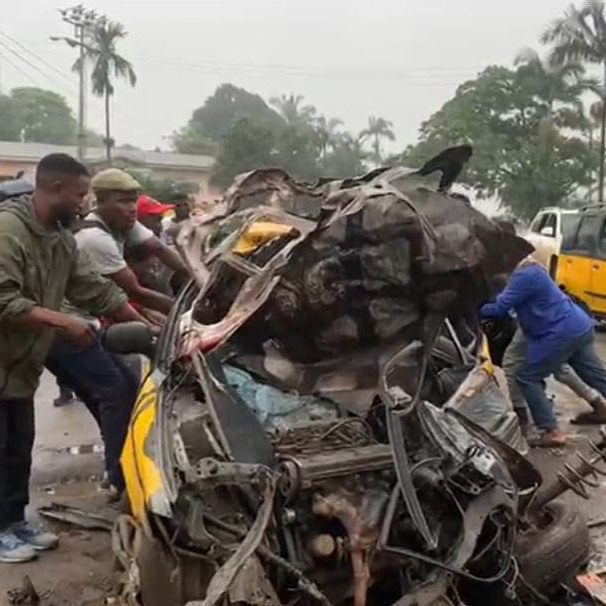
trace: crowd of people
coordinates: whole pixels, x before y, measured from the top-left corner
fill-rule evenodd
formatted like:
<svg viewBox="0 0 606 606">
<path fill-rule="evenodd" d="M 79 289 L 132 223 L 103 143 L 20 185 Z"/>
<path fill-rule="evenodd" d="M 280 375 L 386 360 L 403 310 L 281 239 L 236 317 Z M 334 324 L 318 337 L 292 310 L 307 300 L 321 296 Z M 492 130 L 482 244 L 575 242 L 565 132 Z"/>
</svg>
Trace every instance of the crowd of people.
<svg viewBox="0 0 606 606">
<path fill-rule="evenodd" d="M 117 497 L 125 489 L 119 459 L 139 383 L 125 359 L 105 349 L 100 338 L 103 323 L 140 321 L 157 330 L 172 305 L 175 289 L 188 277 L 186 268 L 172 244 L 177 224 L 190 215 L 189 196 L 176 194 L 174 204 L 163 204 L 143 194 L 138 182 L 126 172 L 112 167 L 91 177 L 85 166 L 66 154 L 50 154 L 37 165 L 34 193 L 9 198 L 0 205 L 0 338 L 4 346 L 0 349 L 0 562 L 21 562 L 33 559 L 37 552 L 56 547 L 58 537 L 27 522 L 24 513 L 29 500 L 29 479 L 35 430 L 33 397 L 45 366 L 56 378 L 64 401 L 76 397 L 83 402 L 97 423 L 104 443 L 106 477 L 110 496 Z M 94 197 L 94 208 L 82 217 L 82 209 L 90 191 Z M 174 218 L 165 218 L 168 211 L 174 211 Z"/>
<path fill-rule="evenodd" d="M 113 322 L 142 321 L 157 331 L 171 307 L 176 293 L 186 280 L 188 272 L 174 246 L 175 232 L 192 210 L 187 194 L 176 195 L 169 205 L 145 195 L 132 175 L 112 167 L 91 177 L 85 166 L 66 154 L 51 154 L 39 161 L 32 193 L 10 197 L 0 204 L 0 352 L 0 562 L 21 562 L 33 559 L 37 553 L 57 546 L 58 537 L 25 521 L 34 436 L 34 395 L 45 367 L 56 377 L 64 403 L 76 396 L 92 414 L 103 439 L 109 496 L 118 497 L 125 488 L 119 460 L 139 383 L 125 359 L 105 349 L 101 337 L 102 325 Z M 510 276 L 503 276 L 499 295 L 480 309 L 483 319 L 505 317 L 517 323 L 518 329 L 501 358 L 512 400 L 524 430 L 532 417 L 538 432 L 528 440 L 535 446 L 562 446 L 567 440 L 545 391 L 545 379 L 552 374 L 586 400 L 593 409 L 575 418 L 576 423 L 606 423 L 606 371 L 594 348 L 593 322 L 589 315 L 555 284 L 545 269 L 531 259 L 524 260 Z M 93 210 L 83 215 L 83 202 L 93 192 Z"/>
</svg>

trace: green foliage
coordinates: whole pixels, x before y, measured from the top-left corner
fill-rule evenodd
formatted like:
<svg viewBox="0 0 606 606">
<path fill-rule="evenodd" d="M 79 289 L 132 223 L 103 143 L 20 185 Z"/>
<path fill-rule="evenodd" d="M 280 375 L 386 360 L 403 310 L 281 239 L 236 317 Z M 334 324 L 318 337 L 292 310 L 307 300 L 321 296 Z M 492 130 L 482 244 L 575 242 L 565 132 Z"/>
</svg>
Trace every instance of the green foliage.
<svg viewBox="0 0 606 606">
<path fill-rule="evenodd" d="M 602 112 L 599 118 L 600 136 L 598 199 L 602 202 L 604 198 L 604 189 L 606 154 L 606 114 L 604 101 L 606 100 L 606 23 L 605 6 L 603 0 L 586 0 L 579 8 L 572 5 L 565 11 L 564 16 L 557 19 L 548 27 L 541 38 L 542 42 L 551 46 L 550 64 L 565 67 L 570 64 L 587 63 L 601 66 L 603 77 L 600 84 L 594 84 L 588 87 L 597 94 L 602 102 Z"/>
<path fill-rule="evenodd" d="M 290 126 L 299 127 L 304 127 L 313 128 L 316 114 L 316 107 L 309 105 L 303 105 L 304 100 L 303 96 L 291 93 L 288 95 L 284 95 L 270 99 L 270 104 L 276 108 L 284 119 Z"/>
<path fill-rule="evenodd" d="M 195 110 L 187 125 L 173 135 L 173 143 L 176 150 L 182 153 L 213 154 L 217 152 L 218 146 L 236 123 L 243 119 L 253 122 L 271 131 L 282 126 L 284 122 L 281 117 L 266 104 L 260 96 L 251 93 L 243 89 L 227 83 L 218 87 L 213 95 L 207 99 L 203 105 Z"/>
<path fill-rule="evenodd" d="M 373 160 L 378 165 L 382 164 L 381 139 L 387 139 L 394 142 L 395 136 L 392 129 L 393 125 L 391 122 L 380 117 L 370 116 L 368 122 L 368 126 L 360 134 L 360 138 L 363 142 L 367 138 L 371 138 L 373 141 L 372 145 L 373 149 Z"/>
<path fill-rule="evenodd" d="M 273 151 L 275 159 L 280 166 L 299 179 L 315 179 L 320 175 L 318 141 L 314 130 L 301 124 L 290 124 L 276 131 L 274 138 L 275 146 Z"/>
<path fill-rule="evenodd" d="M 0 140 L 7 141 L 19 141 L 45 143 L 60 145 L 76 144 L 77 138 L 77 125 L 72 110 L 63 97 L 52 91 L 33 87 L 21 87 L 13 89 L 9 95 L 0 94 Z M 103 145 L 103 136 L 91 130 L 87 130 L 85 134 L 87 147 L 98 147 Z"/>
<path fill-rule="evenodd" d="M 274 135 L 270 129 L 247 118 L 241 118 L 230 127 L 223 141 L 217 158 L 212 177 L 213 183 L 220 186 L 227 186 L 236 174 L 258 168 L 266 167 L 277 164 L 272 153 L 274 149 L 275 141 Z"/>
<path fill-rule="evenodd" d="M 155 179 L 146 172 L 141 170 L 133 169 L 127 169 L 127 172 L 133 176 L 139 183 L 143 192 L 153 198 L 164 203 L 169 203 L 174 199 L 176 194 L 192 194 L 196 193 L 197 188 L 195 184 L 177 181 L 170 179 Z"/>
<path fill-rule="evenodd" d="M 559 74 L 565 81 L 547 83 L 538 71 L 530 78 L 527 66 L 523 64 L 516 71 L 497 66 L 488 67 L 475 79 L 461 84 L 453 98 L 421 125 L 419 143 L 406 149 L 404 155 L 405 163 L 417 167 L 445 147 L 466 142 L 474 146 L 474 155 L 463 179 L 488 194 L 499 193 L 504 205 L 520 217 L 529 218 L 541 207 L 548 204 L 563 204 L 579 187 L 590 184 L 591 169 L 595 164 L 595 157 L 583 140 L 568 131 L 579 127 L 578 93 L 571 94 L 572 81 L 568 81 L 569 74 Z"/>
<path fill-rule="evenodd" d="M 69 144 L 75 142 L 76 123 L 71 110 L 63 96 L 51 91 L 32 87 L 20 87 L 12 90 L 10 95 L 0 95 L 0 136 L 1 140 L 18 141 L 29 141 L 42 143 Z"/>
<path fill-rule="evenodd" d="M 0 140 L 9 141 L 19 141 L 22 127 L 17 121 L 15 104 L 12 96 L 8 95 L 0 94 Z"/>
<path fill-rule="evenodd" d="M 342 178 L 360 175 L 364 173 L 367 167 L 365 163 L 369 156 L 368 152 L 364 150 L 360 139 L 349 134 L 345 134 L 336 140 L 331 150 L 324 160 L 322 169 L 325 176 L 337 178 Z"/>
<path fill-rule="evenodd" d="M 340 131 L 341 119 L 318 116 L 315 107 L 304 103 L 303 97 L 292 94 L 274 98 L 270 102 L 279 112 L 274 111 L 261 97 L 231 84 L 222 84 L 206 101 L 203 106 L 195 110 L 187 125 L 173 135 L 173 145 L 180 153 L 193 153 L 214 155 L 216 159 L 212 182 L 220 186 L 227 185 L 240 172 L 266 166 L 280 166 L 297 178 L 312 180 L 328 173 L 338 176 L 364 172 L 363 163 L 367 156 L 358 138 Z"/>
</svg>

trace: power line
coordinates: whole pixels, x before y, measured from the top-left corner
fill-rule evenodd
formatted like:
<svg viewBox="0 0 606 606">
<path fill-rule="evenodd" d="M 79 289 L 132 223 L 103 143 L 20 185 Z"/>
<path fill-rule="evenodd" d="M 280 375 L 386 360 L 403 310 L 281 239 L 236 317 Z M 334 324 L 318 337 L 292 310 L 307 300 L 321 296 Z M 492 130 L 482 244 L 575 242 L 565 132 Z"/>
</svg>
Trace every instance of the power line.
<svg viewBox="0 0 606 606">
<path fill-rule="evenodd" d="M 207 71 L 231 71 L 235 70 L 265 72 L 277 72 L 287 75 L 317 78 L 362 79 L 409 79 L 436 80 L 445 78 L 464 77 L 476 71 L 481 70 L 484 66 L 471 67 L 467 69 L 431 68 L 416 68 L 400 71 L 388 71 L 374 70 L 370 71 L 335 69 L 326 69 L 308 66 L 301 66 L 277 64 L 232 63 L 213 61 L 201 61 L 193 62 L 176 59 L 145 56 L 132 57 L 141 62 L 159 66 L 191 68 Z"/>
<path fill-rule="evenodd" d="M 39 82 L 35 80 L 26 72 L 20 68 L 18 64 L 14 63 L 9 57 L 0 51 L 0 57 L 15 69 L 19 73 L 23 76 L 27 78 L 30 82 L 36 86 L 40 86 Z"/>
<path fill-rule="evenodd" d="M 52 70 L 66 80 L 70 85 L 74 86 L 73 80 L 63 71 L 62 71 L 26 46 L 5 32 L 0 29 L 0 35 L 19 48 L 23 50 L 28 53 L 48 68 Z"/>
<path fill-rule="evenodd" d="M 7 44 L 4 40 L 0 39 L 0 45 L 4 50 L 9 52 L 26 65 L 41 75 L 48 80 L 52 82 L 60 88 L 65 91 L 65 86 L 57 82 L 57 80 L 49 75 L 42 69 L 33 63 L 28 59 L 19 54 L 16 50 Z"/>
<path fill-rule="evenodd" d="M 53 66 L 36 53 L 30 50 L 25 46 L 3 32 L 0 32 L 3 36 L 27 52 L 34 57 L 44 65 L 52 69 L 64 78 L 69 81 L 70 87 L 69 91 L 65 85 L 57 81 L 58 80 L 48 74 L 15 51 L 6 41 L 0 38 L 0 45 L 10 52 L 19 59 L 31 68 L 44 75 L 46 79 L 50 81 L 69 97 L 72 103 L 75 103 L 77 94 L 75 85 L 64 72 Z M 101 101 L 94 97 L 96 108 L 95 114 L 101 113 Z M 27 76 L 26 72 L 18 70 L 32 81 L 32 79 Z M 42 87 L 38 82 L 35 86 Z"/>
</svg>

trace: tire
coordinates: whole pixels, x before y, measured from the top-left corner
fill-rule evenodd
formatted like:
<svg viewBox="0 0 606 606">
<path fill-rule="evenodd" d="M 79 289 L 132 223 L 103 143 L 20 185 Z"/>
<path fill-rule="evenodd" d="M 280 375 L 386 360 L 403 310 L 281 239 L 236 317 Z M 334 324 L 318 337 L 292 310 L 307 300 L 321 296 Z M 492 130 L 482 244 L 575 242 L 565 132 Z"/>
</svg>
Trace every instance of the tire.
<svg viewBox="0 0 606 606">
<path fill-rule="evenodd" d="M 550 519 L 544 527 L 520 532 L 516 538 L 514 550 L 517 558 L 520 573 L 526 585 L 530 586 L 542 593 L 549 593 L 550 589 L 557 589 L 561 582 L 574 576 L 588 562 L 590 551 L 590 538 L 586 519 L 579 509 L 572 504 L 561 501 L 555 501 L 546 505 L 544 509 L 549 515 Z"/>
</svg>

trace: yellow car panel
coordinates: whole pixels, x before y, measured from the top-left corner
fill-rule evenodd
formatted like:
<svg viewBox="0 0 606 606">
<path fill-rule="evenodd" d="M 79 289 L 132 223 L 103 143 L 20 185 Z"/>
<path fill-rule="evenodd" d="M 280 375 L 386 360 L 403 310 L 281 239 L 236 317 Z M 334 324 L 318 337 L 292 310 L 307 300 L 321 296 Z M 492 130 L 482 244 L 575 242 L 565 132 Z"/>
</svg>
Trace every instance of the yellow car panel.
<svg viewBox="0 0 606 606">
<path fill-rule="evenodd" d="M 158 400 L 158 394 L 153 375 L 149 373 L 149 363 L 142 376 L 146 377 L 138 396 L 131 418 L 128 432 L 121 456 L 121 463 L 126 484 L 126 488 L 130 503 L 133 516 L 140 521 L 145 517 L 146 503 L 157 493 L 162 491 L 162 480 L 161 475 L 153 460 L 145 452 L 146 441 L 154 425 Z"/>
<path fill-rule="evenodd" d="M 481 356 L 482 361 L 481 366 L 488 374 L 493 375 L 494 373 L 494 365 L 491 359 L 488 341 L 485 335 L 482 333 Z"/>
<path fill-rule="evenodd" d="M 287 235 L 293 231 L 293 226 L 267 221 L 257 221 L 248 227 L 239 239 L 232 251 L 241 254 L 246 254 L 251 252 L 266 242 L 276 237 Z"/>
<path fill-rule="evenodd" d="M 593 260 L 587 257 L 578 255 L 571 253 L 561 253 L 559 258 L 556 276 L 556 282 L 564 286 L 567 292 L 584 301 L 591 307 L 591 296 L 587 293 L 591 292 L 592 272 L 591 265 L 592 267 Z"/>
<path fill-rule="evenodd" d="M 590 267 L 591 276 L 590 307 L 595 314 L 606 316 L 606 260 L 598 259 L 591 259 L 591 269 Z"/>
</svg>

